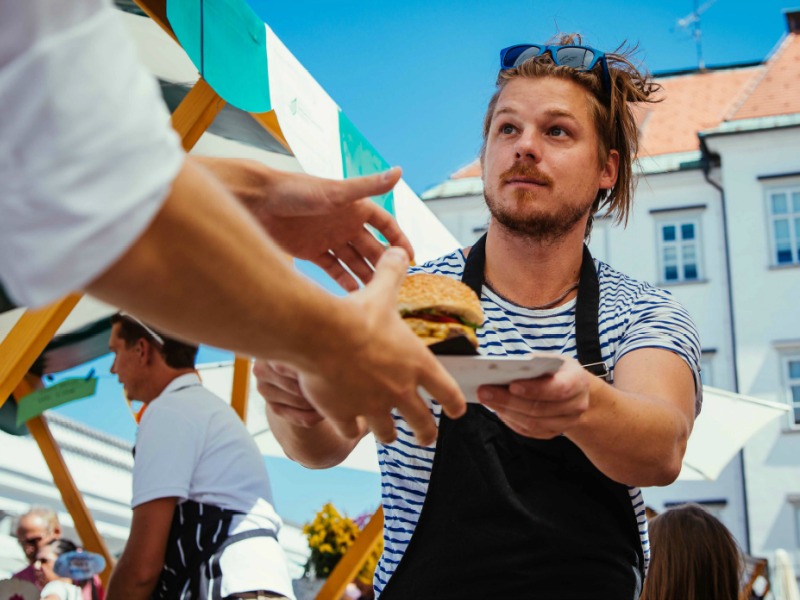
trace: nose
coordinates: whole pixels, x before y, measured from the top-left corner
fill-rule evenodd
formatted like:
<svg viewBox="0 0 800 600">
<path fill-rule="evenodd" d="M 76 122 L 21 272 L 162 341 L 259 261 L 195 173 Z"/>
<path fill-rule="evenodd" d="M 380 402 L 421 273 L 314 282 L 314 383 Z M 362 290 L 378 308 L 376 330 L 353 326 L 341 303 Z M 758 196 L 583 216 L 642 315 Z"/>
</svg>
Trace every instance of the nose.
<svg viewBox="0 0 800 600">
<path fill-rule="evenodd" d="M 539 141 L 536 135 L 533 132 L 525 131 L 517 137 L 515 145 L 516 156 L 518 160 L 531 160 L 537 163 L 541 158 L 541 151 L 539 145 Z"/>
<path fill-rule="evenodd" d="M 111 366 L 110 368 L 110 372 L 111 374 L 115 374 L 117 373 L 116 368 L 116 356 L 115 356 Z"/>
</svg>

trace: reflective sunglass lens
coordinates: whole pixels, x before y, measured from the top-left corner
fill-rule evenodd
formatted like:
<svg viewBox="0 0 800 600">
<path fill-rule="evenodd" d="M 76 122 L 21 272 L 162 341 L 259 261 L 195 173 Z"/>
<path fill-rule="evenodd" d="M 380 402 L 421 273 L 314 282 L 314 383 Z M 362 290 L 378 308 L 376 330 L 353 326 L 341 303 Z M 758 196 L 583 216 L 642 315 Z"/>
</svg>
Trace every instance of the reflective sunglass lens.
<svg viewBox="0 0 800 600">
<path fill-rule="evenodd" d="M 509 54 L 507 64 L 508 62 L 508 67 L 517 67 L 529 59 L 538 56 L 542 51 L 541 47 L 537 46 L 527 46 L 529 47 L 521 46 L 513 49 Z"/>
<path fill-rule="evenodd" d="M 570 48 L 562 48 L 557 51 L 556 62 L 561 65 L 568 66 L 577 69 L 588 69 L 594 60 L 595 54 L 593 51 L 587 48 L 572 47 Z"/>
</svg>

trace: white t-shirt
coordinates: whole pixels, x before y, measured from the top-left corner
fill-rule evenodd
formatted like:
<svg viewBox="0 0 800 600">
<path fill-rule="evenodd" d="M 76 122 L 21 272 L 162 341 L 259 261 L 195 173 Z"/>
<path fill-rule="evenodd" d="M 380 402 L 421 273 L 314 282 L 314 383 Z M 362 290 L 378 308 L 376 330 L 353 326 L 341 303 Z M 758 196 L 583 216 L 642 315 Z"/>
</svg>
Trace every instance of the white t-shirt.
<svg viewBox="0 0 800 600">
<path fill-rule="evenodd" d="M 175 378 L 146 409 L 137 433 L 133 478 L 133 507 L 158 498 L 175 497 L 246 513 L 233 519 L 230 534 L 261 528 L 278 532 L 283 522 L 272 507 L 270 485 L 263 457 L 242 422 L 228 404 L 203 387 L 197 374 L 188 374 Z M 224 550 L 220 563 L 224 575 L 222 596 L 248 591 L 271 590 L 293 598 L 291 582 L 286 565 L 286 558 L 276 539 L 256 537 L 235 543 Z"/>
<path fill-rule="evenodd" d="M 58 580 L 54 580 L 45 585 L 40 594 L 40 598 L 46 598 L 50 596 L 55 596 L 61 600 L 82 600 L 82 592 L 80 588 L 70 583 Z"/>
<path fill-rule="evenodd" d="M 178 138 L 168 123 L 170 117 L 154 78 L 140 63 L 120 16 L 107 0 L 26 0 L 0 2 L 0 217 L 0 279 L 11 297 L 23 305 L 41 305 L 87 284 L 113 264 L 143 232 L 159 210 L 185 157 Z"/>
</svg>

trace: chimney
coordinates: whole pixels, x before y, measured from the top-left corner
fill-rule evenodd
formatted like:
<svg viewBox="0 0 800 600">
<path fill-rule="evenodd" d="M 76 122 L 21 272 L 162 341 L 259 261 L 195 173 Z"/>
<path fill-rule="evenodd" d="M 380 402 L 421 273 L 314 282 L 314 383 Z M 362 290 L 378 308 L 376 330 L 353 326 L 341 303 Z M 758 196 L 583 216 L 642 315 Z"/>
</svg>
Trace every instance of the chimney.
<svg viewBox="0 0 800 600">
<path fill-rule="evenodd" d="M 786 17 L 788 33 L 800 34 L 800 8 L 793 8 L 791 9 L 784 9 L 783 11 Z"/>
</svg>

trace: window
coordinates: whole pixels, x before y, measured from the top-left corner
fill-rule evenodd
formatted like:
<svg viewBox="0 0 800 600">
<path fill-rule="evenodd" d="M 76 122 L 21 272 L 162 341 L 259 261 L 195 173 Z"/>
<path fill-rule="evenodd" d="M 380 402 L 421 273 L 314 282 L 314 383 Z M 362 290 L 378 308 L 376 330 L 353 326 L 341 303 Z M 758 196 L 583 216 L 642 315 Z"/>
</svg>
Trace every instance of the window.
<svg viewBox="0 0 800 600">
<path fill-rule="evenodd" d="M 800 186 L 773 189 L 768 192 L 768 206 L 770 214 L 770 228 L 774 265 L 800 264 Z"/>
<path fill-rule="evenodd" d="M 784 357 L 783 362 L 783 370 L 787 400 L 791 407 L 790 417 L 793 427 L 800 428 L 800 354 Z"/>
<path fill-rule="evenodd" d="M 661 272 L 661 281 L 665 283 L 691 281 L 696 281 L 700 279 L 700 257 L 699 224 L 698 219 L 679 219 L 681 220 L 658 221 L 658 231 L 659 253 Z"/>
</svg>

